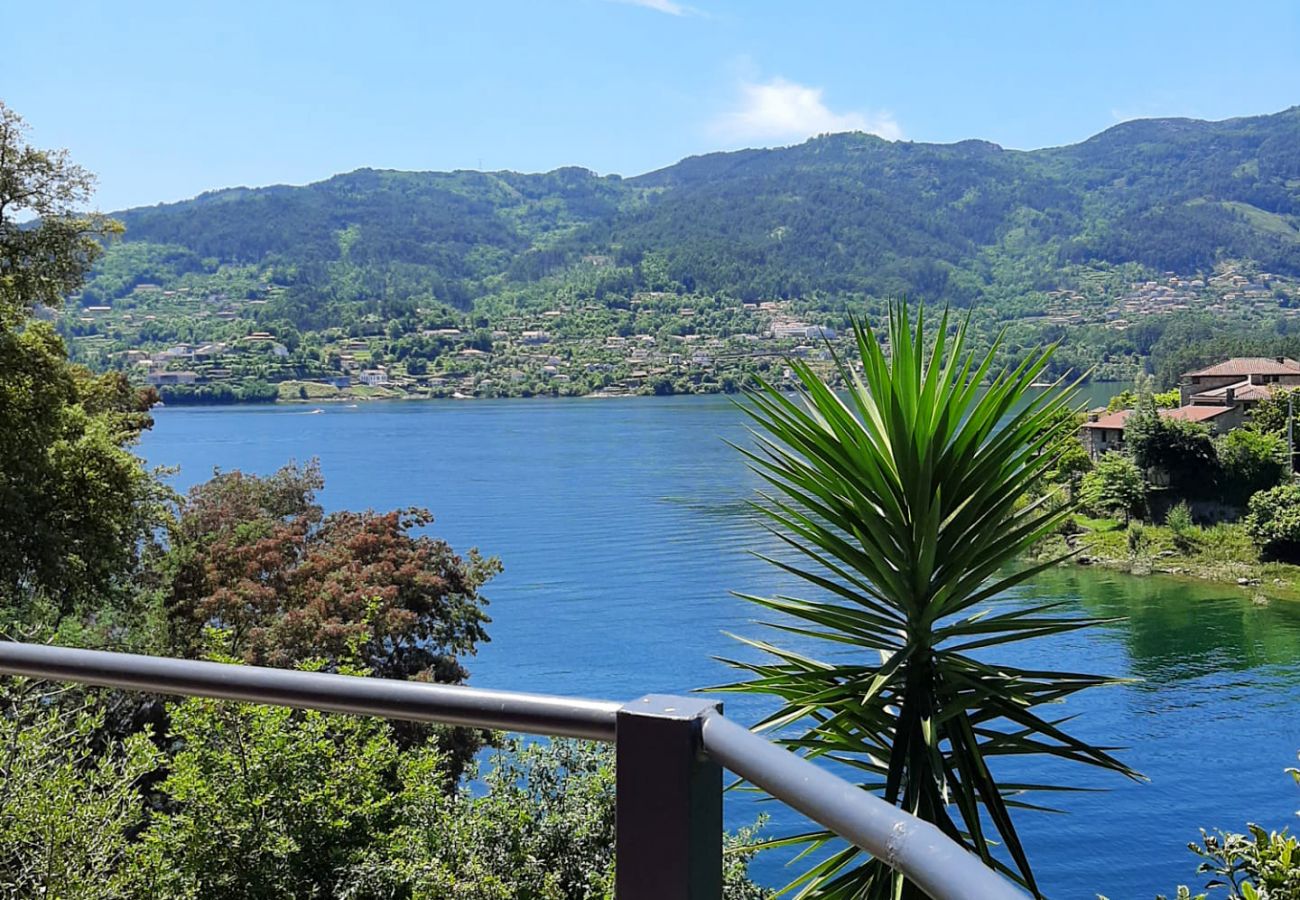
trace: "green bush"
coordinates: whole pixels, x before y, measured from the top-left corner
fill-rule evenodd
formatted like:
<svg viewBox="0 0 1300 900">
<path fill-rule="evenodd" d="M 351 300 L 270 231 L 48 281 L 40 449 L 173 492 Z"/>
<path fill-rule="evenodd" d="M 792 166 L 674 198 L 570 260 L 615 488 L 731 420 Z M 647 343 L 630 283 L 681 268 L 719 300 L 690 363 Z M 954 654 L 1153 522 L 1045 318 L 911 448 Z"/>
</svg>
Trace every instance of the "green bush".
<svg viewBox="0 0 1300 900">
<path fill-rule="evenodd" d="M 1175 544 L 1180 551 L 1187 552 L 1194 546 L 1197 531 L 1189 505 L 1183 500 L 1170 509 L 1166 515 L 1165 524 L 1170 530 Z"/>
<path fill-rule="evenodd" d="M 1290 561 L 1300 560 L 1300 485 L 1289 483 L 1256 494 L 1250 498 L 1245 523 L 1248 532 L 1260 548 L 1263 556 Z"/>
<path fill-rule="evenodd" d="M 97 706 L 68 709 L 54 697 L 34 691 L 30 683 L 21 681 L 0 686 L 0 746 L 4 747 L 3 788 L 0 792 L 0 897 L 77 898 L 81 900 L 117 900 L 124 897 L 148 895 L 146 890 L 137 890 L 126 865 L 130 835 L 143 824 L 145 811 L 139 783 L 158 763 L 158 754 L 145 735 L 136 735 L 101 752 L 95 745 L 104 717 Z"/>
<path fill-rule="evenodd" d="M 1285 440 L 1277 434 L 1246 429 L 1235 429 L 1216 441 L 1216 448 L 1223 477 L 1224 496 L 1231 502 L 1243 505 L 1257 492 L 1272 488 L 1285 480 L 1287 464 L 1287 450 Z"/>
<path fill-rule="evenodd" d="M 1202 859 L 1197 872 L 1214 876 L 1206 887 L 1228 887 L 1230 900 L 1300 900 L 1300 840 L 1284 831 L 1267 831 L 1254 823 L 1247 826 L 1248 834 L 1218 832 L 1212 835 L 1202 830 L 1200 845 L 1189 844 L 1189 849 Z"/>
<path fill-rule="evenodd" d="M 432 804 L 434 800 L 422 781 L 438 787 L 438 755 L 432 750 L 411 750 L 403 758 L 386 722 L 372 718 L 336 716 L 273 707 L 195 699 L 171 706 L 171 738 L 178 747 L 159 790 L 168 798 L 166 811 L 156 816 L 136 849 L 138 878 L 159 898 L 238 897 L 337 897 L 343 875 L 392 827 L 397 809 L 413 791 Z"/>
<path fill-rule="evenodd" d="M 1138 522 L 1134 522 L 1129 525 L 1127 533 L 1127 543 L 1130 556 L 1134 559 L 1150 555 L 1150 550 L 1152 539 L 1147 527 Z"/>
<path fill-rule="evenodd" d="M 390 723 L 377 719 L 199 699 L 169 705 L 171 727 L 160 752 L 144 733 L 103 746 L 103 694 L 40 693 L 21 681 L 0 692 L 0 736 L 6 760 L 0 802 L 0 896 L 92 900 L 234 898 L 273 900 L 312 897 L 358 900 L 604 900 L 612 894 L 614 871 L 614 757 L 605 745 L 569 741 L 507 742 L 485 763 L 478 785 L 449 785 L 449 769 L 433 742 L 403 749 Z M 727 838 L 724 900 L 770 900 L 772 893 L 750 881 L 745 873 L 755 850 L 752 829 Z"/>
<path fill-rule="evenodd" d="M 372 846 L 361 862 L 351 868 L 338 896 L 352 900 L 398 897 L 413 900 L 442 900 L 451 896 L 468 900 L 604 900 L 614 893 L 614 758 L 609 747 L 595 743 L 568 741 L 530 742 L 512 741 L 489 759 L 481 790 L 445 795 L 426 777 L 414 778 L 398 802 L 396 826 L 385 840 Z M 749 881 L 745 871 L 754 852 L 751 830 L 727 840 L 723 897 L 727 900 L 768 900 L 774 895 Z"/>
<path fill-rule="evenodd" d="M 1146 507 L 1146 485 L 1140 469 L 1128 456 L 1118 453 L 1106 453 L 1097 460 L 1092 471 L 1083 476 L 1079 492 L 1080 502 L 1090 512 L 1097 516 L 1122 515 L 1126 521 L 1144 514 Z"/>
</svg>

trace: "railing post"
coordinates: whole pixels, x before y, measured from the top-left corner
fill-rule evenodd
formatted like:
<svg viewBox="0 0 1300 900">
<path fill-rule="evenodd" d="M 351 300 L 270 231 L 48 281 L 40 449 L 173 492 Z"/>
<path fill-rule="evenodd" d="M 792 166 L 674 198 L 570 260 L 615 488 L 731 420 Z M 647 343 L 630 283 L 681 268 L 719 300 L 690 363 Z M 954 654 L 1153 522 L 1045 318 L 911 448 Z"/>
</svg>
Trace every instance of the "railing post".
<svg viewBox="0 0 1300 900">
<path fill-rule="evenodd" d="M 616 715 L 616 900 L 720 900 L 722 888 L 722 775 L 720 765 L 704 756 L 701 733 L 703 719 L 721 711 L 721 704 L 693 698 L 650 695 L 624 705 Z"/>
</svg>

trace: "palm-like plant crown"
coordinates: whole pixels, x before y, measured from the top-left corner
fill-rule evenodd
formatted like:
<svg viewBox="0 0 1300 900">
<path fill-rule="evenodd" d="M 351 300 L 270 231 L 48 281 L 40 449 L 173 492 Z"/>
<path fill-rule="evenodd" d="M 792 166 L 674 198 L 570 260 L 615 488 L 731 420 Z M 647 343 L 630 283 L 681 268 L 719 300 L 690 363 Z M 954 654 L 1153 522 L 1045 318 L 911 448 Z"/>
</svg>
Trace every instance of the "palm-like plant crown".
<svg viewBox="0 0 1300 900">
<path fill-rule="evenodd" d="M 1014 370 L 992 375 L 996 345 L 979 361 L 965 349 L 965 325 L 950 338 L 946 313 L 927 355 L 922 314 L 912 328 L 905 304 L 890 308 L 888 357 L 865 323 L 853 326 L 862 372 L 835 359 L 848 398 L 840 397 L 803 362 L 790 363 L 802 389 L 802 403 L 765 383 L 745 407 L 756 423 L 757 448 L 742 451 L 773 489 L 757 507 L 774 522 L 773 531 L 795 554 L 768 561 L 816 588 L 817 599 L 745 597 L 784 616 L 773 628 L 862 650 L 836 662 L 820 661 L 765 642 L 745 641 L 763 652 L 762 662 L 727 661 L 753 677 L 724 689 L 777 695 L 782 706 L 759 726 L 779 729 L 790 746 L 809 756 L 827 756 L 862 773 L 862 786 L 935 825 L 1041 895 L 1009 813 L 1026 790 L 1066 790 L 1063 786 L 996 781 L 987 764 L 992 757 L 1046 754 L 1138 776 L 1104 749 L 1077 740 L 1036 708 L 1113 679 L 1085 674 L 1029 670 L 981 660 L 976 650 L 1085 627 L 1097 621 L 1053 614 L 1056 604 L 976 609 L 1057 560 L 1014 569 L 1009 565 L 1071 513 L 1071 507 L 1050 494 L 1026 501 L 1055 460 L 1051 448 L 1075 422 L 1062 412 L 1072 401 L 1073 388 L 1033 389 L 1054 348 L 1035 353 Z M 826 855 L 795 881 L 801 897 L 860 898 L 919 896 L 916 889 L 882 863 L 849 846 Z M 834 840 L 828 832 L 817 832 L 772 842 L 822 848 Z M 995 843 L 1004 845 L 1009 860 L 992 855 Z"/>
</svg>

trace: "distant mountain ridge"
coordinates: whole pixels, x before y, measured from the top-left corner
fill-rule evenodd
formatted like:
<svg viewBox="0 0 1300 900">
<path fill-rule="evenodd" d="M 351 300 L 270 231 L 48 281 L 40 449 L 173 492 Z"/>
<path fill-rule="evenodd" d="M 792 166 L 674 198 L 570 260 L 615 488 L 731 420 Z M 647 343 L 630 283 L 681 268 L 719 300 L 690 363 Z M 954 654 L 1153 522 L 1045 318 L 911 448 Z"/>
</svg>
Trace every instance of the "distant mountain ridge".
<svg viewBox="0 0 1300 900">
<path fill-rule="evenodd" d="M 463 308 L 500 291 L 547 291 L 583 263 L 605 267 L 608 291 L 677 290 L 722 293 L 752 299 L 865 293 L 880 296 L 907 294 L 953 301 L 993 300 L 1056 286 L 1062 268 L 1135 264 L 1149 270 L 1207 271 L 1224 259 L 1241 259 L 1281 274 L 1300 275 L 1300 105 L 1272 115 L 1224 120 L 1155 119 L 1124 122 L 1076 145 L 1018 152 L 976 139 L 946 145 L 888 141 L 861 133 L 828 134 L 791 147 L 706 154 L 637 177 L 601 176 L 572 166 L 546 173 L 354 171 L 301 187 L 234 188 L 208 192 L 188 201 L 115 212 L 128 227 L 123 242 L 109 253 L 82 302 L 110 302 L 138 285 L 204 278 L 278 284 L 297 292 L 303 302 L 427 298 Z"/>
</svg>

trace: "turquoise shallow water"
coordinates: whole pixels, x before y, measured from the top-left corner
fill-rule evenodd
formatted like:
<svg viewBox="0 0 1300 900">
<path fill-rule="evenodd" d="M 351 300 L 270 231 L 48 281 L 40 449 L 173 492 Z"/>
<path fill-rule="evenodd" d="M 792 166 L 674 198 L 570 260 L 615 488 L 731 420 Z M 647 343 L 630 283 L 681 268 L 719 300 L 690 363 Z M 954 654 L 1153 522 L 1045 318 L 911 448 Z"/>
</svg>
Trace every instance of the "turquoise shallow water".
<svg viewBox="0 0 1300 900">
<path fill-rule="evenodd" d="M 502 558 L 506 571 L 489 586 L 492 640 L 469 664 L 474 685 L 624 699 L 651 692 L 681 692 L 726 681 L 729 671 L 713 657 L 743 652 L 723 632 L 760 636 L 754 612 L 728 592 L 768 593 L 794 587 L 746 551 L 774 548 L 744 507 L 758 483 L 725 440 L 746 441 L 743 417 L 724 398 L 380 403 L 351 407 L 162 408 L 141 450 L 152 463 L 181 467 L 173 482 L 182 488 L 208 477 L 215 466 L 267 473 L 291 459 L 319 458 L 327 483 L 322 499 L 331 509 L 425 505 L 438 516 L 434 530 L 461 549 L 473 545 Z M 1005 651 L 1007 661 L 1132 676 L 1139 681 L 1087 693 L 1064 707 L 1081 737 L 1128 747 L 1122 756 L 1151 779 L 1145 785 L 1069 767 L 1020 767 L 1016 778 L 1066 775 L 1105 792 L 1060 797 L 1069 815 L 1022 814 L 1017 821 L 1045 891 L 1057 898 L 1150 898 L 1194 878 L 1195 859 L 1183 848 L 1201 826 L 1242 827 L 1248 819 L 1275 828 L 1293 822 L 1300 795 L 1283 772 L 1300 748 L 1300 604 L 1253 606 L 1232 589 L 1069 568 L 1041 576 L 1001 603 L 1063 597 L 1082 612 L 1128 617 L 1126 621 Z M 728 800 L 730 823 L 745 824 L 758 812 L 754 801 L 733 795 Z M 728 714 L 749 722 L 762 712 L 761 701 L 727 697 Z M 772 834 L 798 824 L 783 808 L 766 803 Z M 760 861 L 755 874 L 775 885 L 786 873 L 775 859 Z"/>
</svg>

